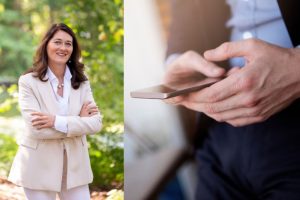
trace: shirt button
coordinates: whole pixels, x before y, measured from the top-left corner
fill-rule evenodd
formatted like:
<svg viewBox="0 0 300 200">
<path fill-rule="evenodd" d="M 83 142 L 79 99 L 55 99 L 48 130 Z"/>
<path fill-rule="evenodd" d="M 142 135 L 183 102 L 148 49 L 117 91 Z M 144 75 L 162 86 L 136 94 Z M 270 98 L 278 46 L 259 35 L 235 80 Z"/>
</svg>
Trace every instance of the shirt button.
<svg viewBox="0 0 300 200">
<path fill-rule="evenodd" d="M 242 36 L 244 40 L 245 39 L 248 39 L 253 37 L 253 34 L 251 32 L 247 31 L 245 32 L 244 32 Z"/>
</svg>

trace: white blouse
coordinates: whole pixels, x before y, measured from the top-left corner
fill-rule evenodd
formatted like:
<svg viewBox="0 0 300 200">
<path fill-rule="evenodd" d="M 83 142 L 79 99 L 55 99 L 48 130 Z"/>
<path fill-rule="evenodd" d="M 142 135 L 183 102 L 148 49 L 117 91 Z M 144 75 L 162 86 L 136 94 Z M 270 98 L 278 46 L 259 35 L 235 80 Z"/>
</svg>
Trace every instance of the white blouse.
<svg viewBox="0 0 300 200">
<path fill-rule="evenodd" d="M 64 133 L 67 133 L 68 130 L 67 121 L 66 117 L 63 117 L 68 115 L 69 103 L 69 99 L 71 88 L 71 80 L 72 76 L 71 74 L 68 66 L 66 66 L 64 77 L 63 97 L 57 94 L 58 83 L 59 83 L 57 78 L 48 66 L 47 74 L 52 87 L 52 91 L 54 94 L 56 98 L 59 109 L 59 113 L 57 113 L 55 120 L 54 127 L 55 129 Z"/>
<path fill-rule="evenodd" d="M 231 41 L 236 41 L 251 38 L 257 38 L 267 42 L 287 48 L 293 48 L 293 46 L 286 27 L 281 15 L 280 9 L 278 4 L 276 0 L 227 0 L 227 2 L 231 8 L 231 12 L 232 16 L 227 23 L 227 26 L 232 27 Z M 237 57 L 230 60 L 231 66 L 244 66 L 245 61 L 244 58 Z"/>
</svg>

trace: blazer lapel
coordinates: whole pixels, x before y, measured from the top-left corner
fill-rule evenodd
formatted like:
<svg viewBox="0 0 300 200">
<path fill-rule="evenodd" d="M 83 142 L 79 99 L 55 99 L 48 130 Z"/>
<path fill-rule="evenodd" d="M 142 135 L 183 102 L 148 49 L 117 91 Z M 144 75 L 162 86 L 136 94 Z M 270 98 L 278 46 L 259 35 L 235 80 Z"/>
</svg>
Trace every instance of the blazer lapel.
<svg viewBox="0 0 300 200">
<path fill-rule="evenodd" d="M 80 100 L 80 90 L 82 89 L 78 88 L 77 90 L 73 89 L 72 85 L 70 89 L 69 101 L 69 105 L 68 114 L 71 115 L 78 115 L 80 112 L 81 107 Z"/>
<path fill-rule="evenodd" d="M 41 95 L 41 97 L 47 108 L 49 112 L 55 114 L 59 112 L 59 108 L 58 105 L 57 100 L 53 91 L 50 81 L 44 82 L 39 81 L 37 85 L 39 91 Z M 80 96 L 80 92 L 81 88 L 80 88 L 76 90 L 72 88 L 72 85 L 70 88 L 69 102 L 68 115 L 78 115 L 80 112 L 81 107 Z M 46 74 L 45 79 L 48 79 L 48 77 Z"/>
<path fill-rule="evenodd" d="M 37 85 L 38 89 L 41 95 L 41 97 L 47 108 L 50 113 L 55 114 L 53 113 L 58 113 L 58 106 L 56 98 L 51 85 L 50 82 L 50 81 L 43 82 L 39 81 Z M 48 79 L 47 75 L 46 74 L 45 79 Z"/>
</svg>

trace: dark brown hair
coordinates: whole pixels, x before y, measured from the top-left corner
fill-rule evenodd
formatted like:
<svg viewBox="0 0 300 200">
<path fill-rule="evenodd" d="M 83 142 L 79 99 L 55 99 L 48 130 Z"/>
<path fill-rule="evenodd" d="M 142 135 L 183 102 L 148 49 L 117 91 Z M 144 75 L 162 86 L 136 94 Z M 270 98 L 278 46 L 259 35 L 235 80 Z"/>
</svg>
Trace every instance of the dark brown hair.
<svg viewBox="0 0 300 200">
<path fill-rule="evenodd" d="M 60 24 L 53 24 L 51 27 L 47 32 L 43 38 L 40 45 L 37 50 L 34 59 L 33 67 L 29 69 L 26 73 L 34 72 L 34 77 L 38 77 L 41 81 L 45 82 L 49 80 L 48 79 L 44 79 L 47 72 L 48 63 L 47 46 L 49 42 L 57 31 L 61 30 L 67 33 L 72 37 L 73 49 L 72 53 L 69 60 L 67 64 L 69 67 L 70 71 L 72 75 L 71 82 L 71 84 L 74 89 L 78 89 L 80 86 L 81 82 L 85 81 L 88 79 L 87 78 L 84 74 L 84 64 L 79 61 L 81 54 L 80 46 L 79 45 L 74 32 L 66 25 L 62 23 L 58 23 Z"/>
</svg>

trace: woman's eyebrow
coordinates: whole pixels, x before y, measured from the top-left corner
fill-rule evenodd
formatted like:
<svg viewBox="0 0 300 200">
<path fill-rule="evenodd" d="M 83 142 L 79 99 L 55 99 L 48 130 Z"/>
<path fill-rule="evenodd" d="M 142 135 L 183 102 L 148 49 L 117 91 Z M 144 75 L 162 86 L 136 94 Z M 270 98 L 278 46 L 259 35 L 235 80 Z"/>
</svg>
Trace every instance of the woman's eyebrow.
<svg viewBox="0 0 300 200">
<path fill-rule="evenodd" d="M 60 41 L 64 41 L 62 39 L 58 38 L 53 38 L 53 40 Z M 70 40 L 66 40 L 66 42 L 71 42 L 72 44 L 72 41 Z"/>
</svg>

